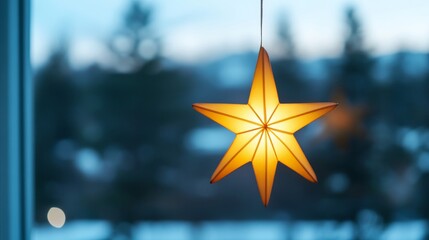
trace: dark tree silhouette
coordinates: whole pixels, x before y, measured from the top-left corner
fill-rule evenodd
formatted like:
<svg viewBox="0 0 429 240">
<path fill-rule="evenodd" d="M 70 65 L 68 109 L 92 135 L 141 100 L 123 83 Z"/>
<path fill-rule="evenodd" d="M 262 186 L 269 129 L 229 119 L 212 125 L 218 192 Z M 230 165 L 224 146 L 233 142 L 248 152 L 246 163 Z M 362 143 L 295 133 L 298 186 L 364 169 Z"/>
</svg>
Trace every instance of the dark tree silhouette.
<svg viewBox="0 0 429 240">
<path fill-rule="evenodd" d="M 138 1 L 132 1 L 124 16 L 123 21 L 120 27 L 113 35 L 109 41 L 109 45 L 117 61 L 115 61 L 119 69 L 127 71 L 134 70 L 159 57 L 159 52 L 160 48 L 158 40 L 155 36 L 153 31 L 150 25 L 151 21 L 152 11 L 150 7 Z"/>
<path fill-rule="evenodd" d="M 272 62 L 274 74 L 276 78 L 277 87 L 280 100 L 284 102 L 303 101 L 303 94 L 299 93 L 306 88 L 302 78 L 301 67 L 299 62 L 296 56 L 295 50 L 295 46 L 291 29 L 290 24 L 285 14 L 281 14 L 278 19 L 278 27 L 277 32 L 279 40 L 279 52 L 282 53 L 281 57 L 276 61 Z"/>
<path fill-rule="evenodd" d="M 349 99 L 353 103 L 366 103 L 369 101 L 371 92 L 371 87 L 373 83 L 372 79 L 373 61 L 370 56 L 370 54 L 365 46 L 363 30 L 355 9 L 353 7 L 349 7 L 346 11 L 346 24 L 347 28 L 346 37 L 344 45 L 344 49 L 339 72 L 339 81 L 338 86 L 344 90 Z"/>
<path fill-rule="evenodd" d="M 291 30 L 290 22 L 289 22 L 286 14 L 281 14 L 278 19 L 278 34 L 282 49 L 281 49 L 283 53 L 283 58 L 289 59 L 293 59 L 296 58 L 295 48 L 295 44 L 293 38 Z"/>
<path fill-rule="evenodd" d="M 75 173 L 71 161 L 71 157 L 66 154 L 64 149 L 59 150 L 59 143 L 62 141 L 67 141 L 74 138 L 76 130 L 74 124 L 75 117 L 74 113 L 77 95 L 76 88 L 73 83 L 71 71 L 69 67 L 67 58 L 66 45 L 62 44 L 53 53 L 45 66 L 40 69 L 34 78 L 35 84 L 35 143 L 36 193 L 36 219 L 40 220 L 44 219 L 47 209 L 53 206 L 65 207 L 58 203 L 66 203 L 60 198 L 69 196 L 70 192 L 62 193 L 62 187 L 69 186 L 73 182 L 72 177 Z M 61 183 L 65 184 L 60 187 Z"/>
</svg>

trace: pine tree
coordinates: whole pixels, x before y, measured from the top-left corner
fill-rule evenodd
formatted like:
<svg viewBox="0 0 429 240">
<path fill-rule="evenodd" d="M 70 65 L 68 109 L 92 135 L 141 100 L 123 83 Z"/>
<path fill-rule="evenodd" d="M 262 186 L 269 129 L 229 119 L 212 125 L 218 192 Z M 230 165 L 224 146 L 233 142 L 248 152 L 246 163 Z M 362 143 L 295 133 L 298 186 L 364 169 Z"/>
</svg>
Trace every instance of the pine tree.
<svg viewBox="0 0 429 240">
<path fill-rule="evenodd" d="M 280 100 L 285 101 L 283 102 L 303 101 L 303 94 L 299 93 L 305 88 L 304 84 L 302 80 L 302 74 L 300 70 L 300 64 L 297 58 L 295 51 L 295 46 L 291 29 L 291 27 L 286 15 L 283 14 L 278 17 L 278 26 L 277 33 L 279 41 L 277 45 L 278 47 L 278 52 L 283 53 L 278 60 L 272 62 L 273 66 L 274 75 L 276 76 L 276 81 Z"/>
<path fill-rule="evenodd" d="M 160 48 L 158 40 L 154 35 L 150 23 L 151 23 L 152 11 L 150 7 L 135 0 L 131 3 L 124 16 L 122 24 L 118 30 L 113 35 L 109 41 L 109 46 L 116 59 L 115 64 L 122 71 L 132 71 L 150 62 L 159 57 L 159 52 Z"/>
<path fill-rule="evenodd" d="M 373 82 L 372 79 L 373 61 L 370 56 L 370 54 L 365 46 L 363 30 L 359 19 L 354 8 L 352 6 L 346 10 L 346 22 L 347 30 L 342 59 L 341 60 L 339 75 L 339 85 L 345 92 L 349 99 L 353 103 L 368 103 L 370 98 L 371 90 Z"/>
</svg>

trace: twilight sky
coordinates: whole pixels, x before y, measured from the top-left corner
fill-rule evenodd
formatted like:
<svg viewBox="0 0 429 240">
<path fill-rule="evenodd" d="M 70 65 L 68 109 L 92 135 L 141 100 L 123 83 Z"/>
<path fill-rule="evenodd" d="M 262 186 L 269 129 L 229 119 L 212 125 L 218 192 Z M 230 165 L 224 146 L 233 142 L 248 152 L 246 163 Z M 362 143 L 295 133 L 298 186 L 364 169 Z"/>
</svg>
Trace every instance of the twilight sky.
<svg viewBox="0 0 429 240">
<path fill-rule="evenodd" d="M 305 58 L 314 58 L 338 55 L 341 51 L 344 34 L 344 9 L 351 5 L 355 6 L 362 21 L 368 47 L 376 54 L 390 53 L 402 48 L 418 51 L 429 51 L 429 1 L 425 0 L 314 0 L 265 0 L 264 13 L 264 44 L 268 51 L 276 44 L 276 30 L 279 16 L 285 14 L 289 20 L 299 56 Z M 141 0 L 154 8 L 152 27 L 163 43 L 163 55 L 177 61 L 191 63 L 210 60 L 230 52 L 257 51 L 259 44 L 259 0 Z M 32 61 L 37 66 L 44 62 L 51 48 L 57 44 L 60 36 L 65 36 L 68 40 L 71 62 L 74 66 L 81 66 L 95 61 L 102 63 L 106 53 L 106 48 L 103 43 L 120 24 L 122 15 L 131 0 L 32 0 Z M 276 53 L 270 52 L 274 57 Z"/>
</svg>

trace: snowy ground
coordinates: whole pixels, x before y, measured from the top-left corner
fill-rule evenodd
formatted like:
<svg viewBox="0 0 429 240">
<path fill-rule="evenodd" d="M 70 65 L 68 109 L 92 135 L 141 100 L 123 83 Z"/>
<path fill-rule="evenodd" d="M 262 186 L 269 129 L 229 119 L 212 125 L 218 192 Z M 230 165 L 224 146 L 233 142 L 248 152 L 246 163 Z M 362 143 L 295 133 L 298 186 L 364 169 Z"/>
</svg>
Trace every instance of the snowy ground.
<svg viewBox="0 0 429 240">
<path fill-rule="evenodd" d="M 386 225 L 376 224 L 330 221 L 324 221 L 217 221 L 195 222 L 173 221 L 143 222 L 132 225 L 118 224 L 114 231 L 108 222 L 100 221 L 77 221 L 67 222 L 63 228 L 57 229 L 47 225 L 40 225 L 34 228 L 33 240 L 105 240 L 109 239 L 126 240 L 227 240 L 280 240 L 295 239 L 299 240 L 350 239 L 412 240 L 425 239 L 429 234 L 427 221 L 419 220 L 395 222 Z"/>
</svg>

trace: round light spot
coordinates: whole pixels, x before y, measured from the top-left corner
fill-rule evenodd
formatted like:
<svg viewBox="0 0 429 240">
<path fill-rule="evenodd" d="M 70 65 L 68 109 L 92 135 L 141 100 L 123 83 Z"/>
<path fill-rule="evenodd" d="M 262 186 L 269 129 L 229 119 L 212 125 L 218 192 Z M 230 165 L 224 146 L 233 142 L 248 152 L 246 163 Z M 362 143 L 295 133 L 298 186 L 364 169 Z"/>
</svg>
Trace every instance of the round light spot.
<svg viewBox="0 0 429 240">
<path fill-rule="evenodd" d="M 47 216 L 48 221 L 52 226 L 56 228 L 60 228 L 65 224 L 66 218 L 64 211 L 62 209 L 55 207 L 53 207 L 49 209 Z"/>
</svg>

